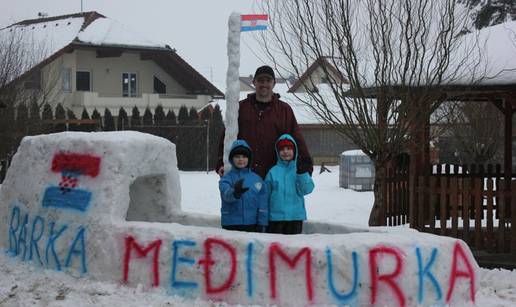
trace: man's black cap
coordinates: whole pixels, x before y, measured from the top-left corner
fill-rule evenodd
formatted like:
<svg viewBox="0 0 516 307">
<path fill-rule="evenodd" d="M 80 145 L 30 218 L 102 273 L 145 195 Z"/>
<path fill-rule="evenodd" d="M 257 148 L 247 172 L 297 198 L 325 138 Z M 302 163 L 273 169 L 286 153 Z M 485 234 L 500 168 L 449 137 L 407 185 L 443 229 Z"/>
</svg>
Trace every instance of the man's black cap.
<svg viewBox="0 0 516 307">
<path fill-rule="evenodd" d="M 263 75 L 269 75 L 274 81 L 275 79 L 275 75 L 274 70 L 269 66 L 265 65 L 258 68 L 257 69 L 254 75 L 254 78 L 252 79 L 256 80 L 258 76 Z"/>
</svg>

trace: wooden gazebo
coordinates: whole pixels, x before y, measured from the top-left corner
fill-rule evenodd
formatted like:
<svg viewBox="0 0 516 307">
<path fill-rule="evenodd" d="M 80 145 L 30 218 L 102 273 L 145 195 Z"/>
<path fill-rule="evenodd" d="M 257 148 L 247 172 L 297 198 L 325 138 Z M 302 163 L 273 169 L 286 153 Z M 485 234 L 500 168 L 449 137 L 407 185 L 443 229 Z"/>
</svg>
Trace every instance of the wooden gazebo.
<svg viewBox="0 0 516 307">
<path fill-rule="evenodd" d="M 516 109 L 516 83 L 512 85 L 495 85 L 470 87 L 450 86 L 440 89 L 452 100 L 462 99 L 472 103 L 476 101 L 490 101 L 504 114 L 504 165 L 431 165 L 429 157 L 429 145 L 411 151 L 408 169 L 392 169 L 389 174 L 386 187 L 383 192 L 386 203 L 384 218 L 385 225 L 394 226 L 409 223 L 411 227 L 426 232 L 460 238 L 470 246 L 478 260 L 485 265 L 516 267 L 516 227 L 512 227 L 516 220 L 516 197 L 516 183 L 514 179 L 512 164 L 513 116 Z M 412 127 L 418 134 L 418 144 L 429 144 L 429 129 L 425 129 L 429 120 L 417 122 L 418 127 Z"/>
<path fill-rule="evenodd" d="M 390 226 L 406 224 L 421 231 L 460 238 L 469 245 L 480 263 L 486 266 L 500 266 L 516 268 L 516 225 L 516 199 L 516 183 L 512 165 L 513 143 L 513 116 L 516 110 L 516 42 L 514 36 L 516 32 L 516 22 L 491 27 L 488 38 L 487 65 L 493 76 L 479 81 L 472 85 L 465 82 L 450 82 L 435 89 L 448 100 L 457 100 L 472 103 L 479 101 L 488 101 L 494 104 L 504 116 L 504 142 L 504 165 L 471 165 L 451 166 L 431 165 L 429 149 L 430 131 L 429 127 L 430 117 L 420 118 L 411 129 L 413 134 L 418 136 L 418 144 L 424 144 L 423 148 L 409 148 L 410 161 L 408 169 L 392 169 L 389 173 L 387 184 L 383 192 L 386 205 L 383 215 L 383 224 Z"/>
</svg>

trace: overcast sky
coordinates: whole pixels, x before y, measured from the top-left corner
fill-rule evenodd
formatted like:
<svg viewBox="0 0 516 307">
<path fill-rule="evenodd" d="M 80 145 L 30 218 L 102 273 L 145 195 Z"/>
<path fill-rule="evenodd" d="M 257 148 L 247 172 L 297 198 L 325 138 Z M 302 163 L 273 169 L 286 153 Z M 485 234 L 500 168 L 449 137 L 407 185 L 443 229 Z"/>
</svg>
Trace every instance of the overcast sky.
<svg viewBox="0 0 516 307">
<path fill-rule="evenodd" d="M 228 17 L 234 10 L 243 14 L 254 13 L 253 4 L 255 0 L 103 0 L 83 0 L 83 11 L 90 11 L 94 10 L 106 16 L 114 19 L 150 39 L 168 44 L 177 50 L 178 54 L 209 79 L 213 76 L 213 80 L 223 91 L 225 86 L 225 77 L 227 69 L 227 55 L 226 50 Z M 80 12 L 81 6 L 81 0 L 0 0 L 0 7 L 2 11 L 0 15 L 0 28 L 4 27 L 21 20 L 37 18 L 38 12 L 44 12 L 52 16 Z M 258 47 L 249 33 L 242 33 L 241 40 L 241 61 L 240 72 L 241 76 L 252 74 L 257 67 L 263 63 L 254 55 Z"/>
</svg>

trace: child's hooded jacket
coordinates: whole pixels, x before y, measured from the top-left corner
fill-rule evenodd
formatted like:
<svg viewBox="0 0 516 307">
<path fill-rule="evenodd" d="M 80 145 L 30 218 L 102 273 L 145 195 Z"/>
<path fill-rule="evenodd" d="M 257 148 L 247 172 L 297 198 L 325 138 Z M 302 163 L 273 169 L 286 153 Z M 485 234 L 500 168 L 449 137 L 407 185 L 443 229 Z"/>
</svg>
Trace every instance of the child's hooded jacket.
<svg viewBox="0 0 516 307">
<path fill-rule="evenodd" d="M 265 181 L 269 189 L 270 196 L 269 213 L 269 221 L 283 221 L 306 220 L 306 212 L 304 200 L 304 195 L 310 194 L 314 188 L 314 183 L 308 172 L 301 174 L 297 174 L 297 163 L 298 153 L 297 144 L 292 136 L 288 134 L 284 134 L 276 140 L 276 144 L 283 139 L 288 139 L 295 145 L 294 159 L 290 161 L 284 161 L 280 158 L 277 146 L 275 146 L 277 161 L 276 165 L 270 170 L 265 179 Z"/>
<path fill-rule="evenodd" d="M 219 184 L 219 188 L 222 201 L 221 214 L 221 223 L 223 226 L 236 225 L 250 225 L 257 224 L 263 226 L 268 225 L 268 193 L 267 188 L 260 176 L 250 170 L 249 166 L 252 164 L 252 152 L 248 144 L 243 140 L 237 140 L 232 144 L 231 153 L 238 147 L 243 147 L 249 150 L 249 158 L 248 167 L 240 169 L 236 168 L 231 158 L 229 159 L 232 166 L 231 170 L 220 179 Z M 250 189 L 246 192 L 238 199 L 234 197 L 234 185 L 239 179 L 244 179 L 243 184 L 244 188 Z"/>
</svg>

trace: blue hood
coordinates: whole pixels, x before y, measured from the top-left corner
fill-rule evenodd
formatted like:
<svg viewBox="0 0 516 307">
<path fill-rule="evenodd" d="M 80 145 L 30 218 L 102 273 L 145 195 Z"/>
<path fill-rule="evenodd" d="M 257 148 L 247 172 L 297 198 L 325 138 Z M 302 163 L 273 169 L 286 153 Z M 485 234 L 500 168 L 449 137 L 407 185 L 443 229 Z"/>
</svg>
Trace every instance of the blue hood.
<svg viewBox="0 0 516 307">
<path fill-rule="evenodd" d="M 282 134 L 277 140 L 274 147 L 275 149 L 277 160 L 277 164 L 281 163 L 282 161 L 284 164 L 284 161 L 280 159 L 279 153 L 277 147 L 278 142 L 284 139 L 288 139 L 289 140 L 294 144 L 295 148 L 294 157 L 293 161 L 296 162 L 297 162 L 298 154 L 298 149 L 297 144 L 294 138 L 289 134 Z"/>
<path fill-rule="evenodd" d="M 250 154 L 247 168 L 251 168 L 250 167 L 252 164 L 252 151 L 250 147 L 246 141 L 245 140 L 237 139 L 238 140 L 234 141 L 231 147 L 228 159 L 230 164 L 233 166 L 231 167 L 235 167 L 232 160 L 232 154 L 235 149 L 239 147 L 243 147 L 248 149 Z"/>
</svg>

